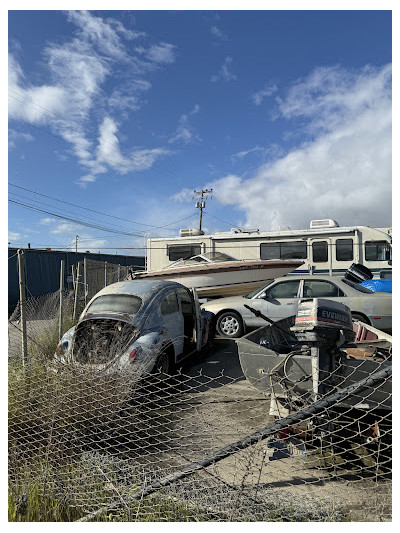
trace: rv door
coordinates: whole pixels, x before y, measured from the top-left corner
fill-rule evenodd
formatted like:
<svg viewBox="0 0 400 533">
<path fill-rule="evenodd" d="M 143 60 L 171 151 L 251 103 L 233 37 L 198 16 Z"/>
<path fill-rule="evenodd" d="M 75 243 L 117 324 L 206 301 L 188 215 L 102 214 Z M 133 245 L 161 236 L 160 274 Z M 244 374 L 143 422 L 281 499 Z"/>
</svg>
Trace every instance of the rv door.
<svg viewBox="0 0 400 533">
<path fill-rule="evenodd" d="M 309 243 L 309 255 L 308 253 L 310 269 L 311 273 L 327 274 L 332 275 L 332 240 L 329 238 L 324 238 L 322 239 L 310 239 L 308 245 Z"/>
</svg>

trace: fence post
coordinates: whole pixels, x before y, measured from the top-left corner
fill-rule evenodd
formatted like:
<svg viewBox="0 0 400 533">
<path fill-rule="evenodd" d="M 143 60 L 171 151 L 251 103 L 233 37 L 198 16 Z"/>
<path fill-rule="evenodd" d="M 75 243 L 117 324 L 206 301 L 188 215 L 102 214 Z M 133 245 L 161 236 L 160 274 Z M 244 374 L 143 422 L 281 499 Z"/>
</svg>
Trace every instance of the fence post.
<svg viewBox="0 0 400 533">
<path fill-rule="evenodd" d="M 107 285 L 107 263 L 105 260 L 104 264 L 105 268 L 104 270 L 105 276 L 104 287 L 108 286 Z"/>
<path fill-rule="evenodd" d="M 117 280 L 119 283 L 120 279 L 120 266 L 122 265 L 118 264 L 118 275 Z"/>
<path fill-rule="evenodd" d="M 60 302 L 59 323 L 59 339 L 61 339 L 63 332 L 63 316 L 64 294 L 64 276 L 65 264 L 65 260 L 61 260 L 60 267 Z"/>
<path fill-rule="evenodd" d="M 75 282 L 75 297 L 74 301 L 73 320 L 75 321 L 77 317 L 78 302 L 79 298 L 79 294 L 80 290 L 79 289 L 80 285 L 81 269 L 81 262 L 78 262 L 76 279 Z"/>
<path fill-rule="evenodd" d="M 71 266 L 72 272 L 72 277 L 73 289 L 75 293 L 76 287 L 76 272 L 75 265 L 73 265 Z"/>
<path fill-rule="evenodd" d="M 87 288 L 87 259 L 88 258 L 84 257 L 84 270 L 83 274 L 84 280 L 84 297 L 85 307 L 87 303 L 88 286 Z"/>
<path fill-rule="evenodd" d="M 21 322 L 22 342 L 22 360 L 23 366 L 26 366 L 28 362 L 27 347 L 27 339 L 26 316 L 26 296 L 25 273 L 25 256 L 23 250 L 19 249 L 18 252 L 19 282 L 20 304 L 20 318 Z"/>
</svg>

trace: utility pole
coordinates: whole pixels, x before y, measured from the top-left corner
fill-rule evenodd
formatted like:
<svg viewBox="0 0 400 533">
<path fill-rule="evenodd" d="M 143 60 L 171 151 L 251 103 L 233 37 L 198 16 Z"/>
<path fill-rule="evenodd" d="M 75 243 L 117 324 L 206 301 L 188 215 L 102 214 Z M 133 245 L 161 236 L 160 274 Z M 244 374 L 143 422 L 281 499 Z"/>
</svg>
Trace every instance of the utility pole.
<svg viewBox="0 0 400 533">
<path fill-rule="evenodd" d="M 203 190 L 199 191 L 194 190 L 194 194 L 200 195 L 200 200 L 196 202 L 195 206 L 200 209 L 200 219 L 199 228 L 201 231 L 202 227 L 202 220 L 203 210 L 205 207 L 205 201 L 203 200 L 207 199 L 209 194 L 211 194 L 210 198 L 212 198 L 212 195 L 213 189 L 208 190 L 208 189 Z M 194 200 L 195 196 L 193 196 Z"/>
<path fill-rule="evenodd" d="M 75 250 L 77 254 L 78 248 L 78 241 L 79 235 L 76 235 L 75 244 Z"/>
</svg>

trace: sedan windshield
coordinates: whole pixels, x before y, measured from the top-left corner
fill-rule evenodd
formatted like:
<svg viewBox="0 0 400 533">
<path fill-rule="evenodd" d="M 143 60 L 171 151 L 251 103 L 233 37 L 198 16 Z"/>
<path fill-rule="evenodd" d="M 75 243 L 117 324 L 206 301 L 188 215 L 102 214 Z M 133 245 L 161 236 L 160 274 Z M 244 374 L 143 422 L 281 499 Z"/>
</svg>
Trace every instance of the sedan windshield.
<svg viewBox="0 0 400 533">
<path fill-rule="evenodd" d="M 342 281 L 356 290 L 360 292 L 371 294 L 375 292 L 354 282 L 345 278 L 342 278 Z"/>
<path fill-rule="evenodd" d="M 102 313 L 113 314 L 111 313 L 133 315 L 137 313 L 141 307 L 142 301 L 140 297 L 133 295 L 113 294 L 97 297 L 92 303 L 87 310 L 87 313 L 96 313 L 100 314 Z"/>
<path fill-rule="evenodd" d="M 257 295 L 259 293 L 263 290 L 267 288 L 274 280 L 270 280 L 264 287 L 260 287 L 255 290 L 249 294 L 245 296 L 245 298 L 250 299 Z"/>
</svg>

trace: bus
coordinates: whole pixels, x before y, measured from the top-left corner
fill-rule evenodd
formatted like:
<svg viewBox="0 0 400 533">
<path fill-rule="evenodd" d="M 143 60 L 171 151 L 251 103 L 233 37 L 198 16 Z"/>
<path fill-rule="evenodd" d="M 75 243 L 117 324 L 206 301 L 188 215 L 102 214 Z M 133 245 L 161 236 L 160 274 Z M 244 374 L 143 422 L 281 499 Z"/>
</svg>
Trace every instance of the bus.
<svg viewBox="0 0 400 533">
<path fill-rule="evenodd" d="M 392 278 L 392 227 L 375 228 L 367 226 L 342 227 L 333 219 L 311 220 L 309 229 L 293 230 L 285 227 L 275 231 L 264 231 L 233 228 L 229 231 L 206 235 L 203 231 L 196 229 L 180 230 L 180 235 L 176 237 L 147 239 L 147 248 L 146 267 L 147 271 L 154 271 L 166 268 L 175 261 L 208 252 L 223 252 L 237 259 L 247 260 L 262 259 L 301 259 L 305 263 L 296 269 L 292 274 L 318 274 L 343 275 L 354 262 L 368 267 L 375 278 Z"/>
</svg>

